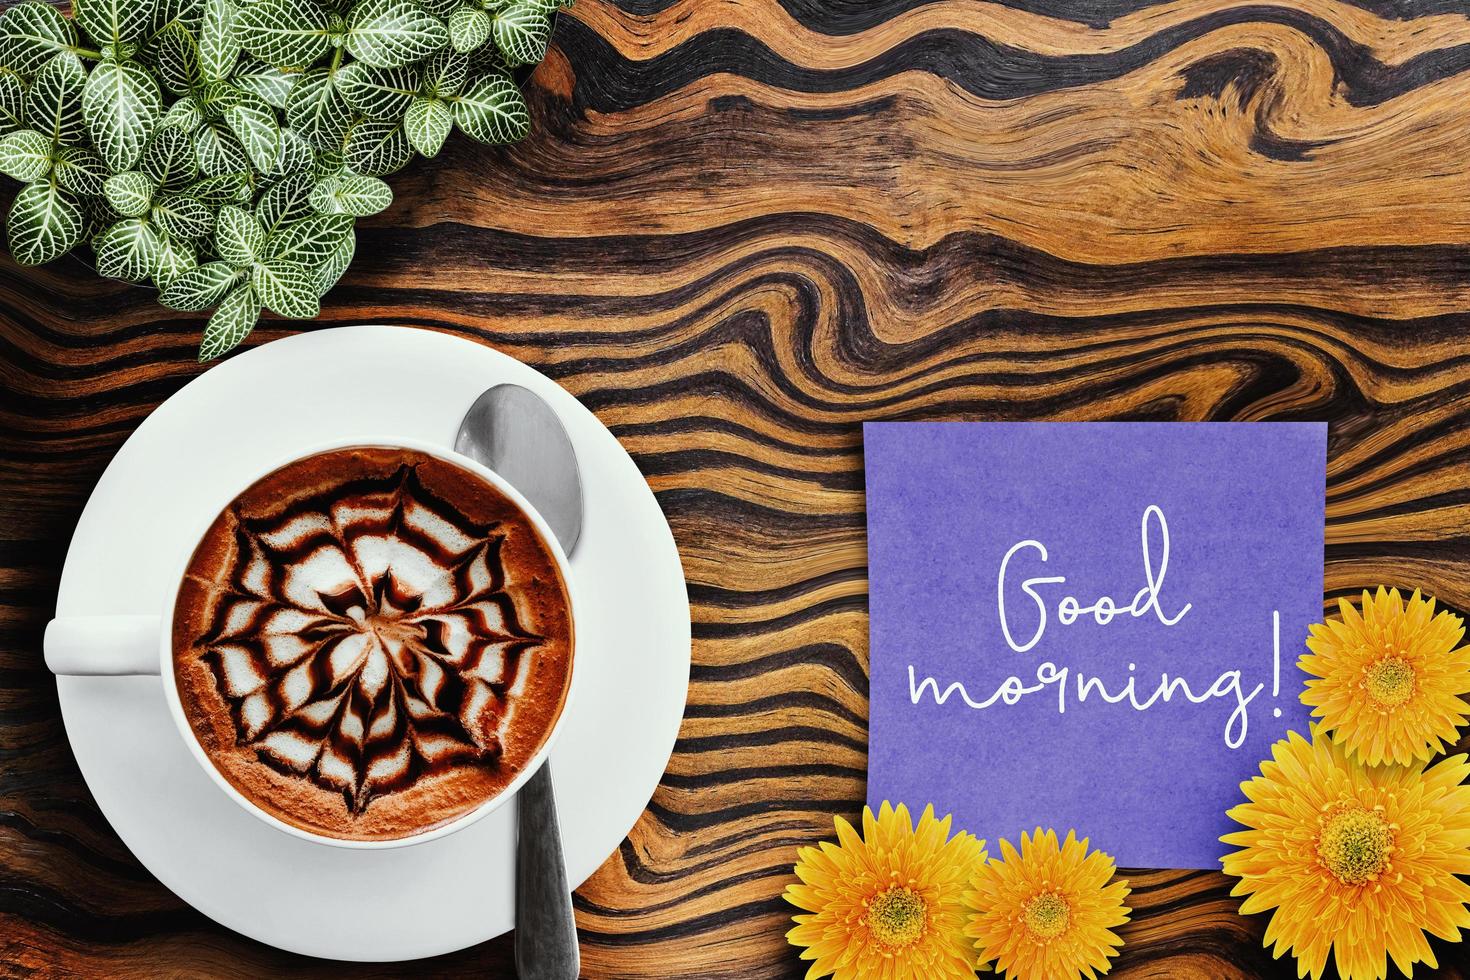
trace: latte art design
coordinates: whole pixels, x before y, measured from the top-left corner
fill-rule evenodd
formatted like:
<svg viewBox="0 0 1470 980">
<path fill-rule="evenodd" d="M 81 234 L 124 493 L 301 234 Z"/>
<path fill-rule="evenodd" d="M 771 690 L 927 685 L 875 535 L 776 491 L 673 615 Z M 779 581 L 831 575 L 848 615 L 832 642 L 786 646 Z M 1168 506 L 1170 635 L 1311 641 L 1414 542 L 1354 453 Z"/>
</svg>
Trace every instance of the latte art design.
<svg viewBox="0 0 1470 980">
<path fill-rule="evenodd" d="M 231 712 L 238 741 L 275 770 L 341 793 L 348 810 L 359 815 L 376 798 L 407 787 L 425 775 L 464 763 L 497 760 L 539 638 L 524 628 L 507 583 L 498 524 L 475 527 L 424 490 L 410 464 L 386 479 L 362 479 L 321 499 L 301 501 L 268 522 L 239 520 L 235 534 L 237 555 L 209 627 L 196 644 Z"/>
</svg>

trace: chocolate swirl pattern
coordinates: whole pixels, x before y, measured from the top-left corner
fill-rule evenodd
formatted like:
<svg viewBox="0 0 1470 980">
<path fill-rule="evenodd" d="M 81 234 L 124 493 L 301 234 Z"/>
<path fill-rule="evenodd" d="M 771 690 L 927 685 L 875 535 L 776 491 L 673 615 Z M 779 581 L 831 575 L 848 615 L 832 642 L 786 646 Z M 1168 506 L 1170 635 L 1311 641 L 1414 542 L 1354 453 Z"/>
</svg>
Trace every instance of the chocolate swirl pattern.
<svg viewBox="0 0 1470 980">
<path fill-rule="evenodd" d="M 360 814 L 375 798 L 467 759 L 496 759 L 523 686 L 537 637 L 524 628 L 507 585 L 495 526 L 474 527 L 424 491 L 410 465 L 386 480 L 365 480 L 330 498 L 304 501 L 268 522 L 238 521 L 235 559 L 209 630 L 197 644 L 231 710 L 239 741 L 276 770 L 341 793 L 348 809 Z"/>
<path fill-rule="evenodd" d="M 553 50 L 528 87 L 534 133 L 512 149 L 454 146 L 394 177 L 395 207 L 359 225 L 359 258 L 314 325 L 267 320 L 248 344 L 300 330 L 372 321 L 423 325 L 487 343 L 554 376 L 614 431 L 658 494 L 681 550 L 694 608 L 694 663 L 685 722 L 662 786 L 620 850 L 577 893 L 586 977 L 796 978 L 804 971 L 783 937 L 792 909 L 780 899 L 797 847 L 831 836 L 833 813 L 855 818 L 866 793 L 867 624 L 861 421 L 872 419 L 1330 419 L 1326 585 L 1332 599 L 1371 585 L 1428 586 L 1460 613 L 1470 609 L 1470 250 L 1466 215 L 1470 26 L 1462 0 L 580 0 L 560 18 Z M 64 263 L 29 271 L 0 265 L 0 474 L 6 482 L 0 721 L 0 928 L 38 975 L 397 976 L 396 967 L 332 967 L 247 943 L 185 907 L 132 861 L 96 809 L 70 757 L 40 643 L 71 529 L 101 468 L 145 415 L 192 376 L 200 319 L 160 310 L 152 296 Z M 1219 873 L 1135 869 L 1127 945 L 1110 978 L 1258 978 L 1283 972 Z M 511 944 L 504 940 L 433 962 L 444 976 L 511 975 Z M 1470 977 L 1465 945 L 1434 942 L 1442 980 Z"/>
</svg>

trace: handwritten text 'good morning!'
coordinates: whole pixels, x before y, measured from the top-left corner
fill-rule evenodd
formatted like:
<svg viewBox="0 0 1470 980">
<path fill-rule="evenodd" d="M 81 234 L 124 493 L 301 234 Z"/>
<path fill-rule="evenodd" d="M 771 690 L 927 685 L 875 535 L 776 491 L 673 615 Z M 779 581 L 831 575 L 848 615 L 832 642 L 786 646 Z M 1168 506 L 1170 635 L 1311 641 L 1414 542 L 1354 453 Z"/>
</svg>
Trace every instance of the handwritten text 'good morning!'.
<svg viewBox="0 0 1470 980">
<path fill-rule="evenodd" d="M 1140 523 L 1145 583 L 1126 606 L 1105 595 L 1084 606 L 1077 597 L 1063 593 L 1066 576 L 1020 577 L 1022 568 L 1048 562 L 1048 551 L 1042 542 L 1030 539 L 1017 542 L 1003 555 L 997 578 L 997 608 L 1002 636 L 1009 649 L 1022 655 L 1041 643 L 1053 615 L 1049 603 L 1055 602 L 1055 622 L 1069 627 L 1085 617 L 1102 627 L 1119 617 L 1155 617 L 1163 630 L 1178 625 L 1193 608 L 1193 602 L 1166 607 L 1163 592 L 1170 554 L 1169 526 L 1161 508 L 1152 504 L 1145 509 Z M 1247 690 L 1240 668 L 1223 671 L 1207 684 L 1197 679 L 1193 685 L 1184 677 L 1161 671 L 1156 683 L 1135 675 L 1136 663 L 1127 662 L 1127 679 L 1107 678 L 1048 660 L 1036 665 L 1033 684 L 1017 675 L 1008 676 L 978 700 L 962 682 L 955 681 L 941 691 L 939 682 L 930 675 L 918 680 L 913 663 L 908 668 L 911 702 L 917 706 L 927 693 L 940 706 L 956 694 L 968 707 L 979 710 L 998 705 L 1012 706 L 1049 690 L 1055 695 L 1058 714 L 1067 712 L 1071 695 L 1079 705 L 1095 698 L 1103 704 L 1124 706 L 1140 712 L 1181 697 L 1196 705 L 1219 700 L 1233 706 L 1222 732 L 1227 747 L 1240 748 L 1247 735 L 1250 706 L 1266 685 L 1260 682 Z M 1272 610 L 1273 697 L 1280 694 L 1280 613 Z M 1031 635 L 1018 637 L 1011 618 L 1036 624 Z M 1160 551 L 1156 558 L 1150 543 L 1151 527 L 1156 525 Z M 1015 608 L 1032 609 L 1029 616 Z"/>
</svg>

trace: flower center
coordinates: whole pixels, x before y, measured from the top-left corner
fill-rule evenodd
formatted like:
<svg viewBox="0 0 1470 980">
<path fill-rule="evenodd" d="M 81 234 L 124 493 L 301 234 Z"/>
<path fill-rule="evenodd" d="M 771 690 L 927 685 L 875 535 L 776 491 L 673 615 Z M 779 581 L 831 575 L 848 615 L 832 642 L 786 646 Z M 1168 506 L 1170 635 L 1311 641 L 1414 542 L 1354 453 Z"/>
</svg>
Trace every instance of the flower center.
<svg viewBox="0 0 1470 980">
<path fill-rule="evenodd" d="M 1033 937 L 1046 944 L 1062 935 L 1069 929 L 1070 907 L 1063 895 L 1049 891 L 1037 895 L 1023 906 L 1023 920 L 1026 927 Z"/>
<path fill-rule="evenodd" d="M 1396 708 L 1410 699 L 1415 692 L 1415 670 L 1409 662 L 1397 656 L 1388 656 L 1377 661 L 1364 672 L 1364 687 L 1369 697 L 1379 708 L 1384 710 Z"/>
<path fill-rule="evenodd" d="M 1332 805 L 1320 821 L 1321 829 L 1317 844 L 1318 862 L 1344 885 L 1360 886 L 1374 881 L 1389 869 L 1394 848 L 1394 827 L 1385 820 L 1381 808 L 1368 809 L 1355 802 L 1345 802 Z"/>
<path fill-rule="evenodd" d="M 894 886 L 872 898 L 868 905 L 867 922 L 869 931 L 881 944 L 891 947 L 905 947 L 919 940 L 925 933 L 927 926 L 927 906 L 923 898 L 915 892 L 900 886 Z"/>
</svg>

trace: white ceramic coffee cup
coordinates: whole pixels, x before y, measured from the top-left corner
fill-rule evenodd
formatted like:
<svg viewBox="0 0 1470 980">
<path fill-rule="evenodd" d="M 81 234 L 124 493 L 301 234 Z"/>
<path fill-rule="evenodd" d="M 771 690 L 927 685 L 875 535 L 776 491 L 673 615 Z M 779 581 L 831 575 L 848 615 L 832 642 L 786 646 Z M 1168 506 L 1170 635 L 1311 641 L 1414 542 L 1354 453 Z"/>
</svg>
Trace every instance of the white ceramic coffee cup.
<svg viewBox="0 0 1470 980">
<path fill-rule="evenodd" d="M 352 849 L 382 849 L 423 843 L 449 835 L 479 820 L 509 800 L 546 759 L 572 706 L 578 674 L 575 650 L 577 633 L 575 584 L 565 552 L 544 519 L 516 489 L 492 470 L 446 447 L 414 439 L 373 437 L 339 440 L 317 445 L 261 468 L 209 512 L 208 520 L 188 538 L 189 545 L 179 559 L 161 610 L 128 615 L 68 616 L 52 620 L 45 631 L 44 650 L 47 667 L 57 675 L 99 676 L 160 675 L 173 721 L 197 762 L 221 790 L 252 815 L 283 832 L 312 842 Z M 465 470 L 495 486 L 523 511 L 551 552 L 566 585 L 574 648 L 569 682 L 561 711 L 540 748 L 507 786 L 461 817 L 407 837 L 378 840 L 341 839 L 315 833 L 280 820 L 253 803 L 224 778 L 199 743 L 186 716 L 179 698 L 173 664 L 172 623 L 177 593 L 195 549 L 216 517 L 241 493 L 261 478 L 298 460 L 326 452 L 355 447 L 406 449 L 428 454 Z"/>
</svg>

